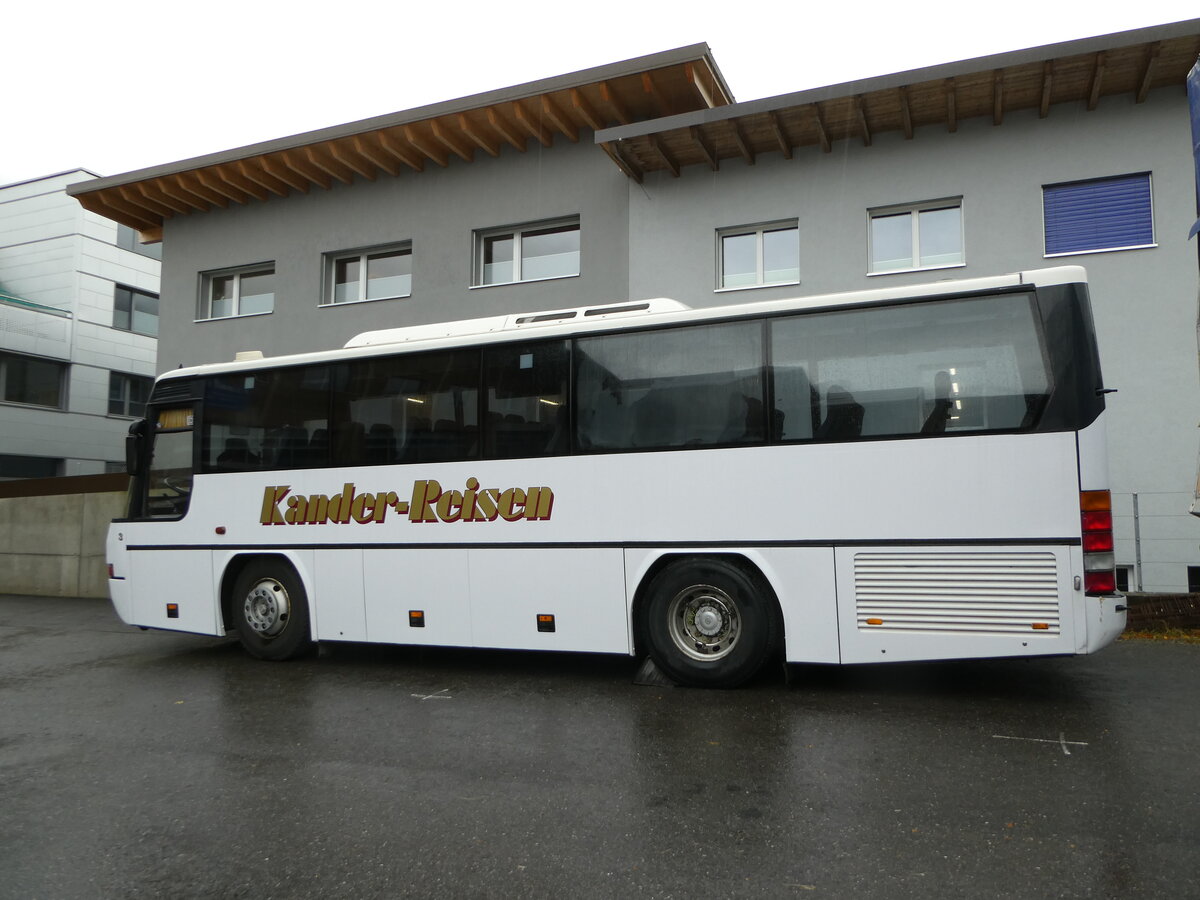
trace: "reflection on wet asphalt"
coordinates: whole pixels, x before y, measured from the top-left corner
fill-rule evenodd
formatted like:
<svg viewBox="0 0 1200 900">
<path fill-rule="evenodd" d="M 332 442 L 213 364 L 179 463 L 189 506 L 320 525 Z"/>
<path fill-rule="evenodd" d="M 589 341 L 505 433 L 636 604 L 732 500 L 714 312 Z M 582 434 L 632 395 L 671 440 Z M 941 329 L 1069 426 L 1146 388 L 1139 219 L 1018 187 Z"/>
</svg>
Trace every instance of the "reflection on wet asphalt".
<svg viewBox="0 0 1200 900">
<path fill-rule="evenodd" d="M 230 640 L 138 631 L 121 625 L 104 601 L 0 598 L 0 897 L 362 897 L 366 896 L 579 897 L 1021 897 L 1200 896 L 1200 647 L 1122 642 L 1094 657 L 857 667 L 799 666 L 770 672 L 742 691 L 634 686 L 635 660 L 618 657 L 332 645 L 316 657 L 283 664 L 255 662 Z"/>
</svg>

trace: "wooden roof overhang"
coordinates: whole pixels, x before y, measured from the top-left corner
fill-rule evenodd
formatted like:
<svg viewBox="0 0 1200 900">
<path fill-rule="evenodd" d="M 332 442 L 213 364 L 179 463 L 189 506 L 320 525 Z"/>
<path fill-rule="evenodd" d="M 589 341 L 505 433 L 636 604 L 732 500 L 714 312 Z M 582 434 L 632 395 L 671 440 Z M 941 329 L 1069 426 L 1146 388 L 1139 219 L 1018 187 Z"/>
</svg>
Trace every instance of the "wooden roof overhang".
<svg viewBox="0 0 1200 900">
<path fill-rule="evenodd" d="M 237 204 L 247 204 L 352 182 L 357 176 L 370 181 L 404 172 L 421 172 L 430 164 L 445 168 L 453 158 L 469 163 L 481 152 L 496 157 L 505 145 L 524 153 L 533 142 L 549 148 L 557 135 L 577 143 L 584 129 L 596 130 L 733 103 L 733 98 L 706 44 L 699 44 L 442 103 L 69 186 L 67 191 L 87 209 L 138 230 L 144 243 L 161 240 L 164 220 Z"/>
<path fill-rule="evenodd" d="M 1152 88 L 1183 84 L 1200 51 L 1199 19 L 998 55 L 685 114 L 666 119 L 597 131 L 595 139 L 625 174 L 640 183 L 646 173 L 666 171 L 677 178 L 687 166 L 705 166 L 715 172 L 722 160 L 736 158 L 752 165 L 760 154 L 780 153 L 789 160 L 798 148 L 819 147 L 827 154 L 839 140 L 860 140 L 868 147 L 877 133 L 900 132 L 910 140 L 921 126 L 937 125 L 953 133 L 961 120 L 984 116 L 999 126 L 1007 113 L 1035 109 L 1045 119 L 1058 104 L 1077 103 L 1092 111 L 1107 97 L 1124 93 L 1141 104 Z"/>
</svg>

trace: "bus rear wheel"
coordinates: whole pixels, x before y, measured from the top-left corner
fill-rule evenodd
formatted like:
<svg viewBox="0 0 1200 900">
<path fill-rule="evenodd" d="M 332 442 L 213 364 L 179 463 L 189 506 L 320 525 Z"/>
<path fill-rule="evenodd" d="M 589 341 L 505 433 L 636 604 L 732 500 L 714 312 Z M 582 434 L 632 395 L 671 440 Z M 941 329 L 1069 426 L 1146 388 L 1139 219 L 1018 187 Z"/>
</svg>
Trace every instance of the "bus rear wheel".
<svg viewBox="0 0 1200 900">
<path fill-rule="evenodd" d="M 754 676 L 775 650 L 780 630 L 774 599 L 769 590 L 736 564 L 722 558 L 683 559 L 666 567 L 654 577 L 640 611 L 640 632 L 656 665 L 679 683 L 697 686 L 737 687 Z"/>
<path fill-rule="evenodd" d="M 232 597 L 231 610 L 235 628 L 246 651 L 256 658 L 267 660 L 286 660 L 301 654 L 310 648 L 311 641 L 309 613 L 306 592 L 298 576 L 289 564 L 280 561 L 258 560 L 248 564 L 236 579 Z"/>
</svg>

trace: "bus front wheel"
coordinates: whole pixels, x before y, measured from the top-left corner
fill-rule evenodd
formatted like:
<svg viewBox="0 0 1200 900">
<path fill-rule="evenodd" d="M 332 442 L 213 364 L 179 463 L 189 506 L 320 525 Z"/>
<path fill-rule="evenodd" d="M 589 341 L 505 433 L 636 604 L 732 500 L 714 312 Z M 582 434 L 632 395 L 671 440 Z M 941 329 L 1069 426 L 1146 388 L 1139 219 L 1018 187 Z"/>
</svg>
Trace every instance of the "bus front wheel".
<svg viewBox="0 0 1200 900">
<path fill-rule="evenodd" d="M 775 650 L 780 630 L 777 611 L 770 590 L 733 562 L 719 558 L 680 560 L 659 572 L 649 586 L 645 603 L 641 607 L 641 631 L 650 654 L 660 669 L 680 683 L 699 686 L 736 687 L 752 678 Z"/>
<path fill-rule="evenodd" d="M 303 584 L 291 566 L 282 561 L 263 560 L 250 562 L 235 581 L 231 607 L 235 628 L 246 651 L 256 658 L 267 660 L 286 660 L 307 651 L 311 643 L 308 603 Z"/>
</svg>

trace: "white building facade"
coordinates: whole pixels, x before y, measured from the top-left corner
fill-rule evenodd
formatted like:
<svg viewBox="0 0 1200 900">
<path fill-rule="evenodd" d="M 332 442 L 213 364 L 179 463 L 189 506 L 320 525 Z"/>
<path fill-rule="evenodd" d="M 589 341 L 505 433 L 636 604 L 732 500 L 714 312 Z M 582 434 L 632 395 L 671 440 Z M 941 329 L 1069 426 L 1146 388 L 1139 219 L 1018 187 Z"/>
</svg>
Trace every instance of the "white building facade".
<svg viewBox="0 0 1200 900">
<path fill-rule="evenodd" d="M 0 187 L 0 479 L 96 474 L 123 470 L 124 441 L 130 422 L 140 415 L 156 369 L 160 264 L 157 248 L 140 245 L 132 229 L 83 209 L 65 193 L 66 185 L 97 177 L 86 170 L 74 170 Z"/>
</svg>

